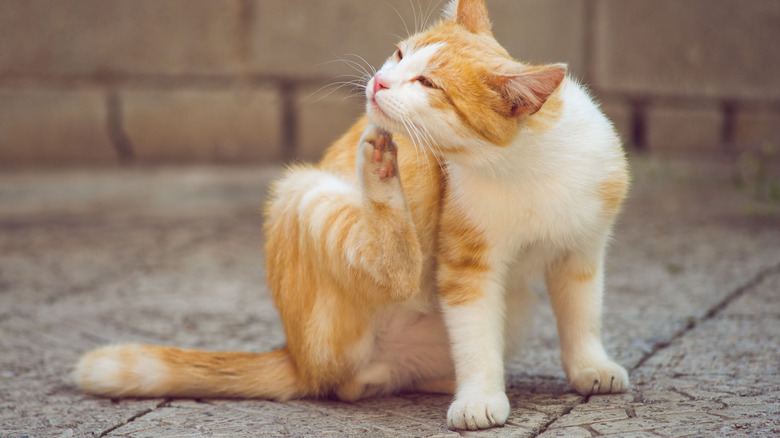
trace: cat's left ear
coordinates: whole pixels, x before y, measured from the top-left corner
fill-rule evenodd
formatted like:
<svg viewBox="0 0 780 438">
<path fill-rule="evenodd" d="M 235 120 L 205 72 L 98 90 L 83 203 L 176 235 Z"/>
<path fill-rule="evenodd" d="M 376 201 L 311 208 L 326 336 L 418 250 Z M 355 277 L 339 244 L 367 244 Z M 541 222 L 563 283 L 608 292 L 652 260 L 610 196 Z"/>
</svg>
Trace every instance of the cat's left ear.
<svg viewBox="0 0 780 438">
<path fill-rule="evenodd" d="M 500 93 L 503 98 L 503 102 L 497 110 L 508 117 L 518 117 L 531 115 L 539 111 L 550 96 L 560 85 L 565 77 L 567 70 L 567 65 L 563 63 L 538 66 L 528 66 L 513 62 L 502 66 L 499 70 L 489 81 L 489 85 Z"/>
<path fill-rule="evenodd" d="M 443 14 L 444 20 L 453 21 L 463 26 L 469 31 L 473 33 L 492 35 L 491 26 L 486 5 L 484 0 L 450 0 L 448 4 L 444 7 Z"/>
</svg>

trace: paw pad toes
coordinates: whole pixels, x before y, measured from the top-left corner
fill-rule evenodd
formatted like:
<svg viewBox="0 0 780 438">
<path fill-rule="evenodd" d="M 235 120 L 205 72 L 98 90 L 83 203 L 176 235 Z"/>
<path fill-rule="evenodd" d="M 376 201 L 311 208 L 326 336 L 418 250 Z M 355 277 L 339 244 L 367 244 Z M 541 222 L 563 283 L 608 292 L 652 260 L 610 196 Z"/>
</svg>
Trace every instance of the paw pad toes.
<svg viewBox="0 0 780 438">
<path fill-rule="evenodd" d="M 571 380 L 572 385 L 581 395 L 604 394 L 623 392 L 627 389 L 628 383 L 627 374 L 623 368 L 612 362 L 605 362 L 597 365 L 593 367 L 580 370 Z"/>
</svg>

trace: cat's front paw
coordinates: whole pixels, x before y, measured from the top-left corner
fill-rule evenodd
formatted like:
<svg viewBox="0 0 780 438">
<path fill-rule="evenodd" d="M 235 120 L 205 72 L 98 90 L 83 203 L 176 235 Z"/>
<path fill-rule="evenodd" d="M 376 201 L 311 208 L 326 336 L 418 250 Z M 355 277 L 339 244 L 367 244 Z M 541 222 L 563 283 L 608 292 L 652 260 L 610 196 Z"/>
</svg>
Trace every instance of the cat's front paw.
<svg viewBox="0 0 780 438">
<path fill-rule="evenodd" d="M 496 394 L 485 396 L 457 397 L 449 408 L 447 417 L 448 423 L 448 427 L 453 430 L 464 429 L 474 430 L 483 429 L 499 426 L 503 426 L 507 419 L 510 411 L 510 407 L 508 399 L 505 393 L 501 392 Z"/>
<path fill-rule="evenodd" d="M 584 396 L 596 394 L 600 394 L 621 393 L 627 391 L 629 384 L 628 375 L 626 371 L 623 367 L 612 361 L 607 360 L 594 365 L 572 372 L 568 379 L 571 386 L 580 394 Z"/>
</svg>

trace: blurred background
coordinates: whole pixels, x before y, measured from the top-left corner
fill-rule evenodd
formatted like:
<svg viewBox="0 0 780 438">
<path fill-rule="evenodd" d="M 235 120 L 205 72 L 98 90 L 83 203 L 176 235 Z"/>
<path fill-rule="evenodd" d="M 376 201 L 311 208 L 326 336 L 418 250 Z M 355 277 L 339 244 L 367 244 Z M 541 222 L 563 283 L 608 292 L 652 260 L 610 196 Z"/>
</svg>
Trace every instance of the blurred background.
<svg viewBox="0 0 780 438">
<path fill-rule="evenodd" d="M 363 70 L 378 66 L 394 51 L 393 43 L 438 17 L 444 1 L 428 0 L 0 0 L 0 168 L 213 163 L 272 163 L 315 159 L 363 110 L 362 92 L 342 82 L 365 81 Z M 518 59 L 535 63 L 567 62 L 573 74 L 592 89 L 629 147 L 642 153 L 694 157 L 722 156 L 737 161 L 747 156 L 757 162 L 776 160 L 780 139 L 780 0 L 488 0 L 496 38 Z"/>
</svg>

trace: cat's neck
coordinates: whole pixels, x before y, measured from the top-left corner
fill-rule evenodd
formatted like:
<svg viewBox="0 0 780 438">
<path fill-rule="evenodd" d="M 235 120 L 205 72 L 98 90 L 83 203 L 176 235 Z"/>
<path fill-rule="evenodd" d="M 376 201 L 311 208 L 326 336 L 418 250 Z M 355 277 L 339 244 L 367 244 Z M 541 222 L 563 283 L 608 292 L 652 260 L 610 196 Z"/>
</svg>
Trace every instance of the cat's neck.
<svg viewBox="0 0 780 438">
<path fill-rule="evenodd" d="M 458 169 L 461 174 L 467 173 L 472 177 L 506 183 L 551 173 L 562 164 L 565 159 L 566 154 L 557 138 L 554 127 L 544 132 L 537 132 L 522 128 L 510 144 L 501 147 L 488 144 L 478 144 L 470 145 L 466 152 L 448 154 L 444 157 L 451 167 Z"/>
<path fill-rule="evenodd" d="M 468 174 L 472 177 L 504 183 L 529 183 L 544 177 L 569 174 L 587 166 L 580 166 L 583 162 L 612 157 L 613 142 L 618 144 L 612 127 L 599 111 L 597 106 L 583 89 L 574 83 L 564 83 L 556 97 L 560 101 L 554 118 L 544 113 L 530 116 L 513 140 L 506 146 L 498 146 L 484 143 L 462 148 L 460 153 L 447 154 L 446 160 L 462 174 Z"/>
</svg>

